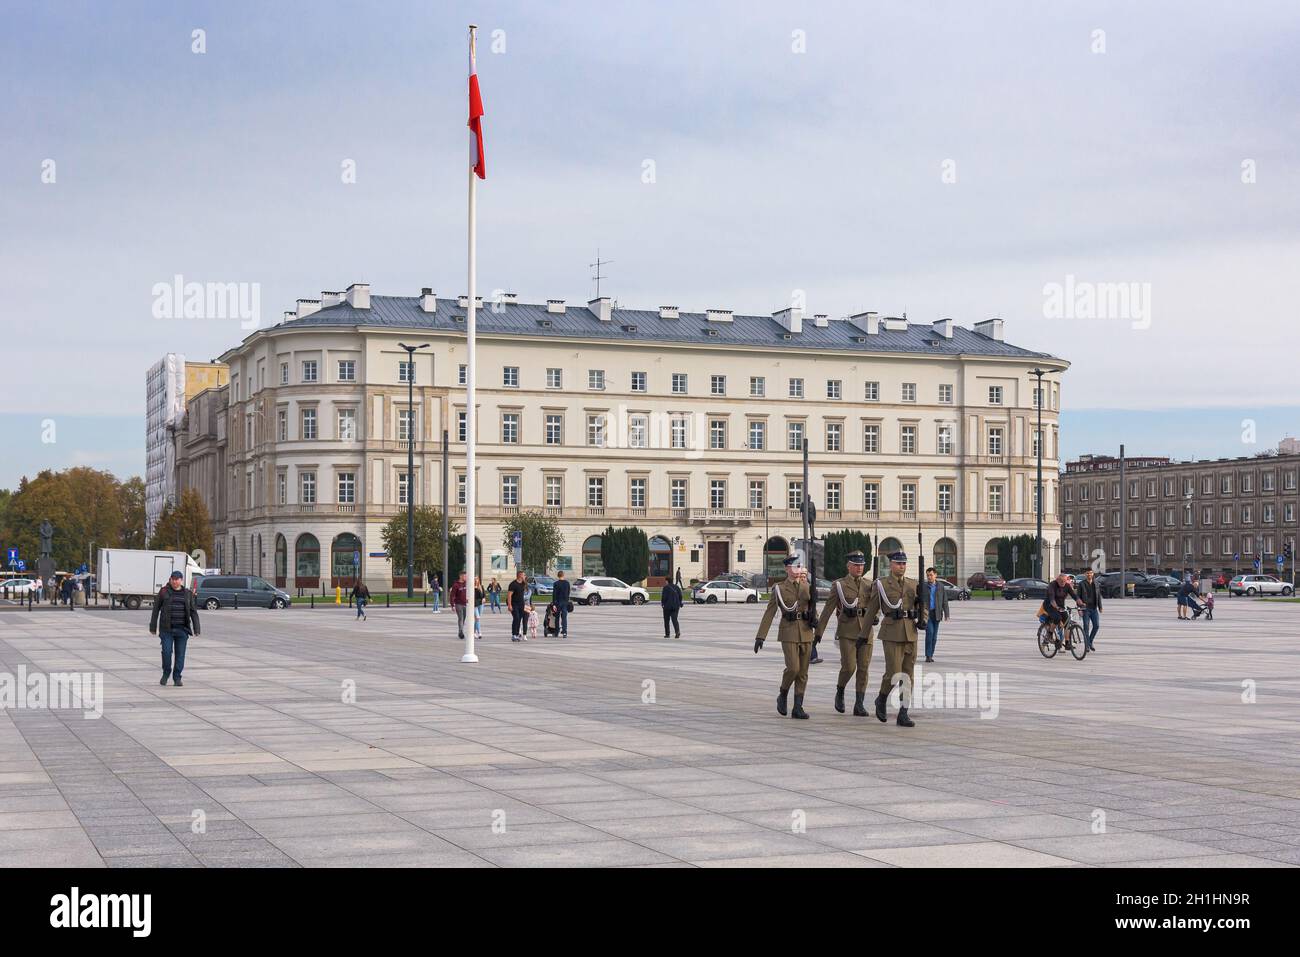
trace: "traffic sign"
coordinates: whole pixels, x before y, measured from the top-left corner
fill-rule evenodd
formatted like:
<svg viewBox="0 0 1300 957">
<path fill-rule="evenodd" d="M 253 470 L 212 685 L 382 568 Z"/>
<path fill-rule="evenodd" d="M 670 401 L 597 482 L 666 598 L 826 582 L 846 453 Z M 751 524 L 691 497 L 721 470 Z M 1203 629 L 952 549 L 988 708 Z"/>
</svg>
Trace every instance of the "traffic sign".
<svg viewBox="0 0 1300 957">
<path fill-rule="evenodd" d="M 516 567 L 522 566 L 522 544 L 523 540 L 522 531 L 516 529 L 512 534 L 512 542 L 513 560 Z"/>
<path fill-rule="evenodd" d="M 26 567 L 25 560 L 17 559 L 15 563 L 16 567 L 18 571 L 25 571 Z"/>
<path fill-rule="evenodd" d="M 353 563 L 354 567 L 359 567 L 361 560 L 361 554 L 359 550 L 354 550 L 353 557 Z"/>
<path fill-rule="evenodd" d="M 1283 567 L 1285 562 L 1284 556 L 1279 554 L 1276 558 L 1276 563 L 1279 568 Z"/>
<path fill-rule="evenodd" d="M 1261 567 L 1261 563 L 1259 559 L 1255 559 L 1253 562 L 1253 566 L 1257 572 Z"/>
<path fill-rule="evenodd" d="M 13 563 L 19 561 L 19 549 L 15 547 L 9 547 L 7 550 L 7 563 Z"/>
<path fill-rule="evenodd" d="M 1240 560 L 1240 553 L 1235 553 L 1234 556 L 1234 562 L 1236 562 Z"/>
</svg>

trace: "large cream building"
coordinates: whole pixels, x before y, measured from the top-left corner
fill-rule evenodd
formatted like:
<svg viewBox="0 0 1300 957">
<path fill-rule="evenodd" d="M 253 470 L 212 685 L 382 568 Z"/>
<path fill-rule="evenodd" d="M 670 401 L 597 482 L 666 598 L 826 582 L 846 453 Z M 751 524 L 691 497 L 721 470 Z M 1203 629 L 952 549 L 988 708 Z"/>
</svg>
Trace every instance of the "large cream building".
<svg viewBox="0 0 1300 957">
<path fill-rule="evenodd" d="M 984 569 L 988 541 L 1035 528 L 1035 367 L 1044 370 L 1045 540 L 1057 542 L 1058 418 L 1063 360 L 1008 344 L 999 318 L 962 328 L 949 320 L 922 325 L 869 313 L 834 320 L 788 308 L 771 316 L 739 316 L 728 311 L 630 310 L 602 298 L 582 305 L 520 303 L 506 296 L 481 305 L 478 315 L 476 497 L 481 573 L 509 575 L 509 551 L 502 541 L 502 522 L 519 509 L 541 509 L 560 521 L 566 544 L 556 565 L 573 575 L 599 572 L 599 535 L 607 526 L 638 525 L 652 538 L 651 585 L 680 569 L 684 579 L 776 568 L 800 532 L 803 439 L 810 447 L 810 495 L 818 510 L 817 532 L 855 528 L 902 544 L 916 560 L 919 533 L 925 558 L 957 580 Z M 441 504 L 442 433 L 449 431 L 451 515 L 464 526 L 466 298 L 373 296 L 358 284 L 299 304 L 279 325 L 255 332 L 219 358 L 229 365 L 225 467 L 217 563 L 228 571 L 259 574 L 292 588 L 350 583 L 355 553 L 368 584 L 391 589 L 404 573 L 402 556 L 385 557 L 379 531 L 407 501 L 407 441 L 415 440 L 415 503 Z M 399 343 L 428 345 L 409 368 Z M 414 375 L 414 407 L 407 402 L 409 375 Z"/>
</svg>

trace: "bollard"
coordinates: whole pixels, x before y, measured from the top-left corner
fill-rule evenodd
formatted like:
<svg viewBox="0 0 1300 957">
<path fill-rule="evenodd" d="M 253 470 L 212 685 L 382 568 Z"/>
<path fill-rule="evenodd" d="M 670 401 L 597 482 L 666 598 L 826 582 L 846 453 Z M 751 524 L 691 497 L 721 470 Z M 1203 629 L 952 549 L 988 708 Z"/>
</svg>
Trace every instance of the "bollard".
<svg viewBox="0 0 1300 957">
<path fill-rule="evenodd" d="M 391 591 L 386 594 L 386 608 L 391 607 Z"/>
<path fill-rule="evenodd" d="M 427 591 L 422 594 L 422 607 L 427 607 Z"/>
<path fill-rule="evenodd" d="M 237 610 L 239 606 L 238 603 L 238 594 L 236 593 L 234 597 L 233 606 L 234 609 Z"/>
<path fill-rule="evenodd" d="M 310 603 L 310 608 L 314 610 L 314 600 L 315 596 L 314 593 L 309 597 Z"/>
</svg>

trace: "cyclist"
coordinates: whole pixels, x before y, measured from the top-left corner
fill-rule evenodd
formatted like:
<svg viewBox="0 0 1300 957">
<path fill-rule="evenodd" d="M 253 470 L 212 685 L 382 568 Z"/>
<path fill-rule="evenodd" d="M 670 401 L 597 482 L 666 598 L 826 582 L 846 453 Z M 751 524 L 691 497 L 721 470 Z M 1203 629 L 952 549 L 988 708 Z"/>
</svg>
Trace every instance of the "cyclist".
<svg viewBox="0 0 1300 957">
<path fill-rule="evenodd" d="M 1057 635 L 1057 645 L 1060 646 L 1063 627 L 1068 617 L 1064 604 L 1067 597 L 1075 599 L 1076 604 L 1080 602 L 1068 575 L 1062 571 L 1048 586 L 1042 609 L 1047 618 L 1055 627 Z"/>
</svg>

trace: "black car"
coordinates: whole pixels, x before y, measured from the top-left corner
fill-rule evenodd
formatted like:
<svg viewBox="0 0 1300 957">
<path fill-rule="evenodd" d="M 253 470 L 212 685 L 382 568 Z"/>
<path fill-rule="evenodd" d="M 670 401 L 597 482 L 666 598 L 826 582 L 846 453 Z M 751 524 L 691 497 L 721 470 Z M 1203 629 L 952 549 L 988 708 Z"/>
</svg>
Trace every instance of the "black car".
<svg viewBox="0 0 1300 957">
<path fill-rule="evenodd" d="M 971 591 L 967 588 L 959 587 L 945 580 L 942 583 L 949 601 L 964 601 L 971 599 Z"/>
<path fill-rule="evenodd" d="M 1120 598 L 1120 572 L 1109 572 L 1096 578 L 1103 598 Z M 1125 572 L 1124 581 L 1127 587 L 1128 594 L 1133 595 L 1139 583 L 1146 581 L 1147 577 L 1144 573 L 1133 572 Z"/>
<path fill-rule="evenodd" d="M 1132 594 L 1136 597 L 1154 598 L 1166 598 L 1177 593 L 1181 584 L 1179 580 L 1169 576 L 1153 575 L 1134 583 Z"/>
<path fill-rule="evenodd" d="M 1006 583 L 1002 590 L 1003 597 L 1008 600 L 1022 600 L 1032 598 L 1045 599 L 1047 595 L 1048 582 L 1029 578 L 1012 579 Z"/>
</svg>

